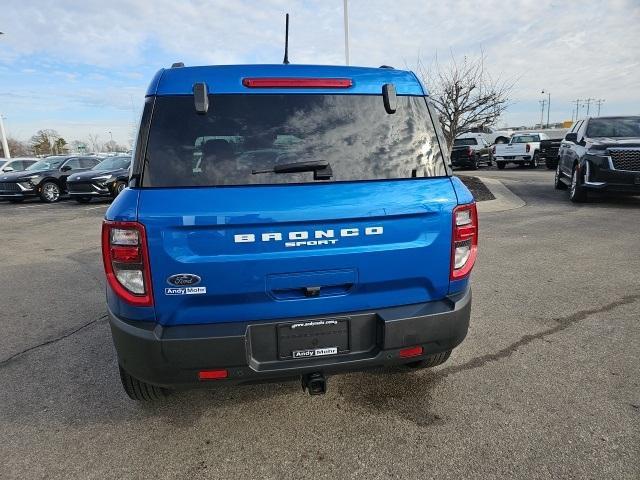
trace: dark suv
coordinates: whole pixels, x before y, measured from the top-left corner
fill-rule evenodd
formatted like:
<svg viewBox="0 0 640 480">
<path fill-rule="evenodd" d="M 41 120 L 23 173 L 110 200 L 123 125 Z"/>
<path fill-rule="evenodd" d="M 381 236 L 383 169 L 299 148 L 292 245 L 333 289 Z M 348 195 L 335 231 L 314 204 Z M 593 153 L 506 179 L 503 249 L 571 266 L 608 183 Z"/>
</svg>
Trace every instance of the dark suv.
<svg viewBox="0 0 640 480">
<path fill-rule="evenodd" d="M 12 202 L 20 202 L 29 197 L 39 197 L 43 201 L 49 203 L 56 202 L 67 190 L 67 178 L 72 174 L 90 169 L 99 163 L 103 158 L 97 157 L 57 156 L 49 156 L 35 163 L 23 171 L 0 175 L 0 198 L 8 199 Z"/>
<path fill-rule="evenodd" d="M 129 176 L 129 169 L 131 162 L 131 156 L 112 156 L 105 159 L 90 170 L 69 176 L 67 180 L 68 191 L 70 196 L 80 203 L 89 203 L 93 197 L 107 197 L 114 198 L 126 187 Z"/>
<path fill-rule="evenodd" d="M 556 189 L 565 189 L 569 186 L 569 199 L 574 202 L 582 202 L 587 200 L 589 191 L 594 191 L 636 195 L 640 195 L 640 116 L 619 116 L 615 117 L 590 117 L 575 123 L 562 142 L 559 152 L 559 162 L 556 170 L 555 185 Z"/>
</svg>

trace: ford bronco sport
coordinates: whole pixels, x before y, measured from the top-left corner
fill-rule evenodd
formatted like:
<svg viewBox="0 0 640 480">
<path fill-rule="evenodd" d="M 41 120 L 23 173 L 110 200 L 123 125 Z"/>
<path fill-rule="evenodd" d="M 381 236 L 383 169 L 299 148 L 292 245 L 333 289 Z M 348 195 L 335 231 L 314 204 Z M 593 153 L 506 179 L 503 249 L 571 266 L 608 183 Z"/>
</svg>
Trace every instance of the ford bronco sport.
<svg viewBox="0 0 640 480">
<path fill-rule="evenodd" d="M 412 72 L 381 68 L 286 65 L 243 65 L 239 66 L 177 67 L 159 71 L 148 89 L 137 140 L 129 184 L 108 209 L 102 230 L 103 256 L 107 280 L 107 301 L 123 386 L 128 396 L 139 401 L 159 398 L 172 389 L 302 377 L 303 387 L 315 395 L 326 390 L 325 375 L 377 366 L 406 364 L 413 367 L 430 367 L 443 363 L 467 334 L 471 304 L 469 278 L 477 253 L 478 221 L 473 196 L 451 172 L 436 113 L 423 86 Z"/>
</svg>

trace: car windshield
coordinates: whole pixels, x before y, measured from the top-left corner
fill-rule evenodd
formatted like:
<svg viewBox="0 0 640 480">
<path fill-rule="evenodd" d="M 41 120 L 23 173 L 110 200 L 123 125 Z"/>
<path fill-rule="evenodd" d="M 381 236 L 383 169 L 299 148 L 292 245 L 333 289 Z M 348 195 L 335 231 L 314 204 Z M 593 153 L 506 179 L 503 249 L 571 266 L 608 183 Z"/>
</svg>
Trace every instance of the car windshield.
<svg viewBox="0 0 640 480">
<path fill-rule="evenodd" d="M 520 136 L 514 136 L 511 142 L 511 143 L 515 144 L 516 143 L 520 143 L 539 142 L 540 140 L 540 136 L 538 135 L 522 135 Z"/>
<path fill-rule="evenodd" d="M 476 139 L 474 138 L 464 138 L 462 139 L 455 139 L 454 142 L 454 146 L 464 146 L 477 145 L 478 143 Z"/>
<path fill-rule="evenodd" d="M 108 170 L 125 169 L 129 167 L 131 161 L 131 157 L 108 157 L 92 168 L 92 170 Z"/>
<path fill-rule="evenodd" d="M 590 138 L 605 137 L 640 137 L 640 117 L 619 117 L 617 118 L 598 118 L 590 119 L 586 131 L 586 137 Z"/>
<path fill-rule="evenodd" d="M 328 165 L 323 181 L 344 181 L 445 176 L 447 172 L 427 105 L 424 97 L 398 96 L 396 114 L 386 114 L 382 97 L 373 95 L 263 94 L 211 95 L 209 111 L 203 115 L 195 112 L 193 96 L 166 96 L 155 99 L 142 184 L 152 187 L 233 185 L 313 182 L 318 165 Z M 288 168 L 300 162 L 316 166 L 302 170 Z"/>
<path fill-rule="evenodd" d="M 48 158 L 39 161 L 33 164 L 26 168 L 26 170 L 31 171 L 42 171 L 53 170 L 59 168 L 66 159 L 68 157 L 46 157 Z"/>
</svg>

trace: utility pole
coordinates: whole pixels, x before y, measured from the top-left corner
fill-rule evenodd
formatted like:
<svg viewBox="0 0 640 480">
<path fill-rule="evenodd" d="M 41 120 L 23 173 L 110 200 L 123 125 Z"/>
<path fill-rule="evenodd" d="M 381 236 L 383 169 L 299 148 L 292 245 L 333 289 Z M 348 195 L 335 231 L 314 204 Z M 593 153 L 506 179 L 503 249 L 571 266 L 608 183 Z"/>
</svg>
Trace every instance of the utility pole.
<svg viewBox="0 0 640 480">
<path fill-rule="evenodd" d="M 548 95 L 547 108 L 547 123 L 546 127 L 548 130 L 549 126 L 550 106 L 551 101 L 550 98 L 551 96 L 549 91 L 542 90 L 541 92 L 542 94 L 546 94 Z"/>
<path fill-rule="evenodd" d="M 343 7 L 344 19 L 344 31 L 345 53 L 345 61 L 347 66 L 350 64 L 349 59 L 349 39 L 348 16 L 348 0 L 343 0 L 344 9 Z"/>
<path fill-rule="evenodd" d="M 577 122 L 579 117 L 579 108 L 580 102 L 583 100 L 579 99 L 575 99 L 577 100 L 571 102 L 571 103 L 575 102 L 576 108 L 575 106 L 575 111 L 576 115 L 575 118 L 575 122 Z M 572 121 L 573 119 L 573 108 L 572 110 Z"/>
<path fill-rule="evenodd" d="M 540 127 L 541 129 L 543 125 L 544 113 L 545 108 L 546 104 L 546 99 L 542 99 L 544 100 L 540 100 L 539 103 L 541 106 L 541 114 L 540 123 Z"/>
<path fill-rule="evenodd" d="M 605 104 L 605 99 L 599 99 L 595 101 L 595 102 L 598 108 L 598 112 L 597 114 L 598 118 L 600 116 L 601 106 L 604 102 Z"/>
<path fill-rule="evenodd" d="M 587 117 L 589 115 L 590 105 L 590 104 L 594 102 L 595 99 L 591 98 L 588 98 L 583 101 L 585 102 L 587 109 L 586 113 Z"/>
</svg>

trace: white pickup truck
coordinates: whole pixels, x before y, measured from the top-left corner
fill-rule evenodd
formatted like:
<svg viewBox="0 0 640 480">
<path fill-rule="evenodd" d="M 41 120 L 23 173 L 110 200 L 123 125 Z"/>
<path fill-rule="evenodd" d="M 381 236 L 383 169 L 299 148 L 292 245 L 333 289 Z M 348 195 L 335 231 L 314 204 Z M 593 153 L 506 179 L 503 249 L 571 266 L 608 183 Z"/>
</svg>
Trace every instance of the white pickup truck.
<svg viewBox="0 0 640 480">
<path fill-rule="evenodd" d="M 493 148 L 493 157 L 499 169 L 503 169 L 507 163 L 526 164 L 533 168 L 537 168 L 540 156 L 540 142 L 549 138 L 545 133 L 528 133 L 514 134 L 508 144 L 496 144 Z"/>
</svg>

